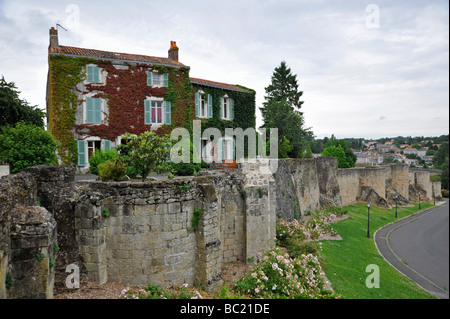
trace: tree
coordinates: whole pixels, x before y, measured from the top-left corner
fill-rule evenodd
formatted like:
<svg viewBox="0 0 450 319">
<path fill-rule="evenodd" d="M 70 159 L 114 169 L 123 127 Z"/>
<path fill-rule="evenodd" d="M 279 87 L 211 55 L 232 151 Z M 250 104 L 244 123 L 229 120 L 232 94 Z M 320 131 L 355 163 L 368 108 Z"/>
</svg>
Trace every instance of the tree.
<svg viewBox="0 0 450 319">
<path fill-rule="evenodd" d="M 171 166 L 168 160 L 170 156 L 170 148 L 172 144 L 170 138 L 166 136 L 159 136 L 154 132 L 146 131 L 138 136 L 130 134 L 126 134 L 122 138 L 127 140 L 127 142 L 118 146 L 119 154 L 119 160 L 136 168 L 137 172 L 142 176 L 142 180 L 144 182 L 150 172 L 155 171 L 159 174 L 170 171 L 171 170 Z"/>
<path fill-rule="evenodd" d="M 350 165 L 347 167 L 354 167 L 356 162 L 356 156 L 353 152 L 353 151 L 345 139 L 336 139 L 333 134 L 332 136 L 328 141 L 325 146 L 325 147 L 334 146 L 341 146 L 344 152 L 346 157 L 346 161 L 347 165 Z"/>
<path fill-rule="evenodd" d="M 438 150 L 435 153 L 432 160 L 433 164 L 436 168 L 440 168 L 443 163 L 444 165 L 445 159 L 449 157 L 449 143 L 447 142 L 444 143 L 442 143 Z"/>
<path fill-rule="evenodd" d="M 57 159 L 56 152 L 57 144 L 52 135 L 43 129 L 31 124 L 18 123 L 14 126 L 4 126 L 0 128 L 0 160 L 1 160 L 10 164 L 11 173 L 19 172 L 27 167 L 41 164 L 54 165 L 57 163 Z"/>
<path fill-rule="evenodd" d="M 30 106 L 28 102 L 19 98 L 19 92 L 14 82 L 7 83 L 3 75 L 0 81 L 0 126 L 10 125 L 14 125 L 19 122 L 24 122 L 35 125 L 42 128 L 44 127 L 44 121 L 45 113 L 35 106 Z"/>
<path fill-rule="evenodd" d="M 441 184 L 442 188 L 448 190 L 449 188 L 449 158 L 447 157 L 444 162 L 441 166 L 442 171 L 441 176 Z"/>
<path fill-rule="evenodd" d="M 265 88 L 266 93 L 265 100 L 261 109 L 264 124 L 261 128 L 278 128 L 279 144 L 283 141 L 284 136 L 290 143 L 292 150 L 287 154 L 291 157 L 301 157 L 303 153 L 305 143 L 304 139 L 308 130 L 304 128 L 303 114 L 299 111 L 304 101 L 300 101 L 303 92 L 298 90 L 298 86 L 296 76 L 292 74 L 290 68 L 289 69 L 284 61 L 282 61 L 279 67 L 276 67 L 272 76 L 271 84 Z"/>
<path fill-rule="evenodd" d="M 347 168 L 351 167 L 349 163 L 347 162 L 347 158 L 345 154 L 344 150 L 341 145 L 333 145 L 329 146 L 326 146 L 321 155 L 322 156 L 336 157 L 338 161 L 338 167 L 341 168 Z"/>
</svg>

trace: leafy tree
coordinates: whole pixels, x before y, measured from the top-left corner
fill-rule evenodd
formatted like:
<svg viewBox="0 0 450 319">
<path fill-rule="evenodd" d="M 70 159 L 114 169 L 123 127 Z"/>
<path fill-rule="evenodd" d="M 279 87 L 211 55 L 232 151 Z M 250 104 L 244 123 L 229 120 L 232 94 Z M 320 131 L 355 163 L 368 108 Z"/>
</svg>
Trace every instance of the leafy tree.
<svg viewBox="0 0 450 319">
<path fill-rule="evenodd" d="M 312 152 L 311 147 L 312 146 L 308 145 L 304 155 L 303 157 L 306 158 L 312 158 L 314 157 Z"/>
<path fill-rule="evenodd" d="M 28 102 L 19 98 L 19 92 L 14 82 L 7 83 L 3 75 L 0 81 L 0 126 L 10 125 L 14 125 L 19 122 L 24 122 L 44 128 L 44 121 L 45 113 L 35 106 L 30 106 Z"/>
<path fill-rule="evenodd" d="M 0 160 L 1 160 L 10 164 L 11 172 L 14 173 L 21 171 L 27 167 L 42 164 L 55 165 L 57 162 L 56 150 L 57 144 L 52 135 L 43 129 L 31 124 L 18 123 L 14 126 L 4 126 L 0 128 Z"/>
<path fill-rule="evenodd" d="M 441 166 L 442 171 L 441 176 L 441 185 L 443 189 L 449 190 L 449 158 L 447 157 L 444 162 Z"/>
<path fill-rule="evenodd" d="M 447 142 L 443 143 L 442 143 L 438 150 L 435 153 L 432 161 L 434 166 L 438 168 L 440 168 L 443 163 L 444 165 L 445 160 L 449 157 L 449 143 Z"/>
<path fill-rule="evenodd" d="M 351 167 L 351 165 L 347 160 L 344 150 L 341 145 L 332 145 L 325 147 L 321 155 L 322 156 L 336 157 L 338 161 L 338 167 L 341 168 L 347 168 Z"/>
<path fill-rule="evenodd" d="M 284 140 L 283 137 L 287 139 L 292 147 L 288 154 L 291 157 L 301 157 L 304 151 L 306 134 L 308 130 L 304 128 L 304 123 L 303 114 L 299 111 L 304 101 L 300 101 L 303 92 L 299 91 L 296 76 L 291 73 L 291 69 L 287 67 L 286 62 L 282 61 L 280 66 L 276 67 L 272 76 L 270 85 L 264 89 L 266 92 L 265 101 L 261 110 L 263 118 L 263 128 L 278 128 L 279 140 L 279 147 Z"/>
<path fill-rule="evenodd" d="M 345 154 L 346 159 L 347 167 L 354 167 L 356 162 L 356 156 L 353 152 L 353 151 L 345 139 L 336 139 L 333 134 L 332 136 L 328 141 L 325 147 L 334 146 L 341 146 Z"/>
<path fill-rule="evenodd" d="M 171 166 L 168 160 L 170 156 L 170 148 L 172 144 L 170 138 L 166 136 L 160 136 L 153 132 L 148 131 L 136 136 L 128 133 L 122 137 L 127 139 L 127 143 L 118 146 L 119 153 L 119 160 L 129 165 L 133 166 L 142 177 L 142 181 L 144 182 L 150 172 L 155 171 L 159 174 L 170 171 L 171 170 Z"/>
</svg>

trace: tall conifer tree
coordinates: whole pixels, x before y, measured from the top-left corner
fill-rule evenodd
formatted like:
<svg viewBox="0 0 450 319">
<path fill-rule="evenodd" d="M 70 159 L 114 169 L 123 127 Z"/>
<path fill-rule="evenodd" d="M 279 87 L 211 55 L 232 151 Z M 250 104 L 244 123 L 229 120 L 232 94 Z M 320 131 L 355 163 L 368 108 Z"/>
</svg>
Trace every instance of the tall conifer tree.
<svg viewBox="0 0 450 319">
<path fill-rule="evenodd" d="M 260 109 L 263 117 L 263 123 L 262 128 L 278 128 L 278 135 L 279 143 L 285 137 L 290 142 L 292 149 L 289 153 L 289 157 L 302 157 L 305 147 L 305 143 L 304 139 L 308 130 L 304 128 L 303 113 L 299 111 L 303 103 L 300 99 L 303 93 L 298 87 L 297 76 L 292 74 L 291 70 L 287 65 L 285 61 L 282 61 L 280 66 L 276 67 L 272 76 L 270 85 L 265 88 L 266 94 L 265 101 Z"/>
</svg>

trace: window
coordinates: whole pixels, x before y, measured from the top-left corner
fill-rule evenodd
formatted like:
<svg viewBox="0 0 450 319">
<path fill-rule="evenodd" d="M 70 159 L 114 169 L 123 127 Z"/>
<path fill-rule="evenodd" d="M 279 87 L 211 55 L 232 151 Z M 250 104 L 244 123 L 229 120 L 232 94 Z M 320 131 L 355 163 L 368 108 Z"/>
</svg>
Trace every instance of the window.
<svg viewBox="0 0 450 319">
<path fill-rule="evenodd" d="M 166 101 L 159 99 L 158 100 L 154 99 L 146 99 L 145 102 L 145 110 L 144 123 L 147 125 L 153 124 L 160 125 L 164 124 L 171 125 L 171 101 Z"/>
<path fill-rule="evenodd" d="M 228 95 L 226 95 L 222 98 L 221 113 L 221 118 L 225 120 L 234 120 L 234 100 L 228 97 Z"/>
<path fill-rule="evenodd" d="M 93 141 L 87 141 L 88 159 L 89 160 L 94 152 L 97 150 L 101 149 L 101 140 L 97 140 Z"/>
<path fill-rule="evenodd" d="M 159 87 L 168 87 L 168 73 L 162 73 L 147 71 L 147 84 L 148 86 Z"/>
<path fill-rule="evenodd" d="M 101 98 L 97 98 L 87 97 L 86 100 L 86 113 L 85 118 L 86 124 L 101 124 L 102 120 L 102 100 Z"/>
<path fill-rule="evenodd" d="M 87 70 L 86 68 L 87 76 L 87 82 L 92 83 L 96 83 L 100 82 L 100 70 L 97 66 L 91 65 L 87 65 Z"/>
<path fill-rule="evenodd" d="M 199 118 L 212 118 L 213 109 L 212 108 L 212 96 L 209 94 L 206 95 L 203 91 L 199 91 L 195 93 L 195 100 L 196 116 Z"/>
</svg>

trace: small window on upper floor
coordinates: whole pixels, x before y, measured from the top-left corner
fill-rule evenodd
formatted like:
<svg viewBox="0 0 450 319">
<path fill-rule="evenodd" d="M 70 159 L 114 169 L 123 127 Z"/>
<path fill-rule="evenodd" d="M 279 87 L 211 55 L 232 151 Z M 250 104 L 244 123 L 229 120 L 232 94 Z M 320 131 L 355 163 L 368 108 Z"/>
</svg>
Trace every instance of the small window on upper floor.
<svg viewBox="0 0 450 319">
<path fill-rule="evenodd" d="M 100 81 L 100 68 L 94 65 L 87 65 L 86 70 L 87 75 L 87 79 L 86 79 L 88 83 L 99 83 Z"/>
<path fill-rule="evenodd" d="M 160 73 L 155 71 L 151 72 L 152 71 L 147 71 L 147 84 L 148 86 L 159 87 L 168 87 L 168 73 Z"/>
<path fill-rule="evenodd" d="M 226 95 L 222 98 L 221 111 L 221 119 L 226 120 L 234 120 L 234 100 L 228 97 L 228 95 Z"/>
</svg>

